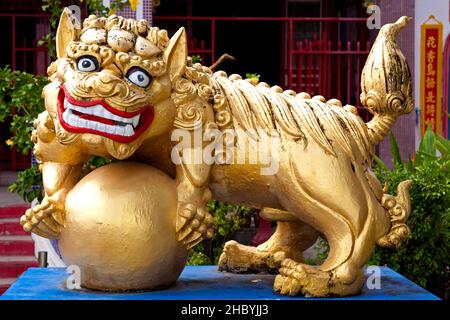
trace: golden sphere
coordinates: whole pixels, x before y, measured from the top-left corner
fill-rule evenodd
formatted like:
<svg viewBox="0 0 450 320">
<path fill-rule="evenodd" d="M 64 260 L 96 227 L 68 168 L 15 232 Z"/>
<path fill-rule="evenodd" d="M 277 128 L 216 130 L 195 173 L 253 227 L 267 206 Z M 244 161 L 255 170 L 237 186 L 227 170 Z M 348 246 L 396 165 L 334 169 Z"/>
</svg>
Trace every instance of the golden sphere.
<svg viewBox="0 0 450 320">
<path fill-rule="evenodd" d="M 66 264 L 79 266 L 81 273 L 81 285 L 87 288 L 103 290 L 132 290 L 161 288 L 171 285 L 177 280 L 187 261 L 187 252 L 183 245 L 177 241 L 175 232 L 177 197 L 175 181 L 161 171 L 147 165 L 130 162 L 117 162 L 99 168 L 86 175 L 69 193 L 66 200 L 66 224 L 60 235 L 59 242 L 60 251 Z"/>
</svg>

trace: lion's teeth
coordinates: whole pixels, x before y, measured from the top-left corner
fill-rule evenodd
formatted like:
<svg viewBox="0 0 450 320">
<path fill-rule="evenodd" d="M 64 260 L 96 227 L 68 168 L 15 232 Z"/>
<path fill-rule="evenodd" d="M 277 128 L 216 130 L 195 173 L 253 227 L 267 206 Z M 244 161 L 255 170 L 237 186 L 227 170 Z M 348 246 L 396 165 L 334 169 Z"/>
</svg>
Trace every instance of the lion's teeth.
<svg viewBox="0 0 450 320">
<path fill-rule="evenodd" d="M 135 133 L 134 132 L 133 128 L 131 124 L 127 124 L 129 125 L 126 125 L 125 130 L 125 135 L 127 136 L 131 136 Z"/>
<path fill-rule="evenodd" d="M 115 130 L 114 134 L 118 135 L 125 136 L 125 128 L 120 126 L 115 126 Z"/>
<path fill-rule="evenodd" d="M 115 130 L 114 127 L 116 126 L 106 125 L 105 128 L 106 132 L 112 134 L 114 134 Z"/>
<path fill-rule="evenodd" d="M 134 128 L 136 128 L 138 126 L 140 118 L 140 114 L 132 118 L 132 123 Z"/>
<path fill-rule="evenodd" d="M 64 121 L 69 124 L 70 124 L 70 118 L 72 113 L 70 109 L 66 109 L 63 114 L 62 116 Z"/>
<path fill-rule="evenodd" d="M 64 104 L 69 108 L 85 114 L 94 115 L 103 118 L 120 122 L 127 123 L 134 123 L 136 117 L 138 118 L 137 123 L 139 120 L 139 115 L 138 115 L 132 118 L 127 118 L 116 115 L 112 113 L 105 108 L 100 104 L 97 104 L 93 106 L 87 107 L 82 107 L 72 104 L 66 100 L 65 100 Z"/>
<path fill-rule="evenodd" d="M 82 107 L 72 104 L 65 99 L 64 102 L 65 111 L 63 113 L 63 120 L 70 125 L 75 127 L 86 128 L 115 135 L 128 136 L 134 135 L 134 129 L 139 124 L 140 116 L 139 114 L 131 118 L 127 118 L 115 115 L 99 104 L 88 107 Z M 73 110 L 83 114 L 94 115 L 98 117 L 115 121 L 117 125 L 111 125 L 100 122 L 82 118 L 76 114 L 73 113 Z"/>
</svg>

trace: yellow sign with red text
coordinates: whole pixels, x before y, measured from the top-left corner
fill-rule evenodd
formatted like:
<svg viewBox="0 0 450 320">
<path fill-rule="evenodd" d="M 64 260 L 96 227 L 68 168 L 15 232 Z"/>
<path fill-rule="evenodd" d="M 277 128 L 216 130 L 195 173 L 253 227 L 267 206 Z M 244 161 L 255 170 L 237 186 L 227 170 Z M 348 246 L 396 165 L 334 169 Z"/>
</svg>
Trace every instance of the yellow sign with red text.
<svg viewBox="0 0 450 320">
<path fill-rule="evenodd" d="M 421 26 L 421 80 L 420 84 L 421 110 L 421 131 L 423 135 L 429 123 L 435 133 L 441 134 L 442 130 L 441 120 L 442 112 L 442 69 L 443 65 L 442 38 L 442 31 L 443 27 L 442 23 L 434 18 L 434 16 L 430 16 Z"/>
</svg>

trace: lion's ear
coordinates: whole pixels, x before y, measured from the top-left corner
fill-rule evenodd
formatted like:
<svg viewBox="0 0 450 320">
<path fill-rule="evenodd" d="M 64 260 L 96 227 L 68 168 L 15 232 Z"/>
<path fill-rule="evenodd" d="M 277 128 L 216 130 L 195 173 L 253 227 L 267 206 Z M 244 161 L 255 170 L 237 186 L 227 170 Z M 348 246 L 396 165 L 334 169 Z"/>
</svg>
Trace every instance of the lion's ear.
<svg viewBox="0 0 450 320">
<path fill-rule="evenodd" d="M 175 77 L 183 75 L 185 71 L 187 60 L 187 46 L 186 33 L 184 27 L 181 27 L 171 38 L 167 47 L 164 52 L 163 58 L 165 62 L 168 67 L 167 69 L 169 73 L 170 78 L 172 81 Z"/>
<path fill-rule="evenodd" d="M 69 43 L 77 39 L 80 29 L 79 21 L 71 12 L 68 8 L 64 8 L 62 13 L 60 19 L 56 34 L 56 48 L 57 58 L 60 59 L 66 55 L 66 49 Z"/>
</svg>

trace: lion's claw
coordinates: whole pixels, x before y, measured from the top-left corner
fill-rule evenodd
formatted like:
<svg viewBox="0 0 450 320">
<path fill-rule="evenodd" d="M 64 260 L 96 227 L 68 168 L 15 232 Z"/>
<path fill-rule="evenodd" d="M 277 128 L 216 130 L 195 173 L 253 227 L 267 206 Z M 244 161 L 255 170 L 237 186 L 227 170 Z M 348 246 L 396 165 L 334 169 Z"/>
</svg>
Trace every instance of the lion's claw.
<svg viewBox="0 0 450 320">
<path fill-rule="evenodd" d="M 191 203 L 185 203 L 180 205 L 178 212 L 179 212 L 176 225 L 177 237 L 189 250 L 205 238 L 211 238 L 214 234 L 215 227 L 214 224 L 214 218 L 208 213 L 204 207 L 198 207 Z"/>
<path fill-rule="evenodd" d="M 54 204 L 50 202 L 46 199 L 44 199 L 41 204 L 39 204 L 27 210 L 24 215 L 20 219 L 20 223 L 23 227 L 26 232 L 31 232 L 46 238 L 53 239 L 57 238 L 59 235 L 63 226 L 63 212 Z"/>
</svg>

